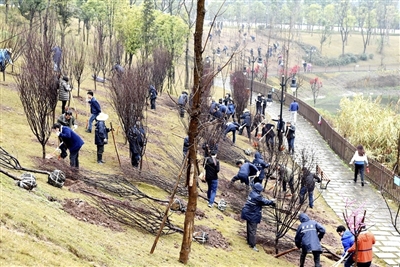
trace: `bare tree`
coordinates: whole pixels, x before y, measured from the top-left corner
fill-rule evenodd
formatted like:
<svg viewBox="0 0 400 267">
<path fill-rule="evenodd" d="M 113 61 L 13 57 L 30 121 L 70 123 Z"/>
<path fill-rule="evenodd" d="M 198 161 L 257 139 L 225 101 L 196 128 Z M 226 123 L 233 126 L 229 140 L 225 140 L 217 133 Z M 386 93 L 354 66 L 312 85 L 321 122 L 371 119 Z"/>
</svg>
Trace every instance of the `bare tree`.
<svg viewBox="0 0 400 267">
<path fill-rule="evenodd" d="M 40 38 L 31 34 L 27 39 L 26 48 L 23 53 L 24 63 L 21 68 L 21 73 L 16 78 L 19 94 L 25 113 L 27 117 L 27 121 L 33 133 L 42 146 L 42 157 L 45 158 L 45 146 L 51 134 L 52 115 L 57 103 L 57 90 L 54 89 L 54 76 L 51 58 L 51 43 L 46 43 Z"/>
<path fill-rule="evenodd" d="M 165 49 L 161 47 L 153 49 L 153 62 L 154 60 L 153 75 L 152 80 L 157 91 L 161 93 L 163 90 L 163 86 L 165 79 L 167 75 L 167 71 L 172 67 L 172 55 Z"/>
<path fill-rule="evenodd" d="M 250 95 L 250 92 L 248 86 L 248 80 L 246 76 L 244 75 L 242 71 L 235 71 L 232 75 L 230 80 L 231 84 L 232 97 L 233 97 L 235 105 L 236 105 L 236 111 L 237 117 L 239 120 L 240 115 L 242 114 L 248 103 Z"/>
<path fill-rule="evenodd" d="M 85 46 L 83 42 L 75 43 L 75 42 L 72 38 L 72 45 L 73 49 L 72 51 L 70 61 L 71 59 L 71 72 L 76 80 L 78 85 L 77 92 L 78 98 L 80 95 L 80 86 L 84 79 L 83 73 L 84 71 L 86 60 L 86 51 L 84 46 Z"/>
<path fill-rule="evenodd" d="M 312 79 L 311 78 L 310 83 L 313 96 L 314 104 L 314 105 L 316 104 L 316 100 L 319 94 L 320 88 L 322 88 L 322 81 L 317 77 L 316 77 Z"/>
<path fill-rule="evenodd" d="M 197 188 L 198 172 L 196 167 L 197 163 L 197 150 L 196 141 L 198 134 L 200 107 L 203 91 L 203 86 L 201 78 L 203 73 L 203 63 L 202 56 L 203 50 L 202 43 L 203 29 L 205 14 L 205 0 L 199 0 L 197 3 L 197 14 L 194 38 L 194 53 L 195 57 L 193 86 L 192 91 L 192 102 L 190 114 L 189 131 L 188 130 L 189 140 L 189 144 L 188 163 L 186 169 L 186 183 L 189 195 L 187 209 L 184 224 L 184 232 L 180 252 L 179 261 L 185 264 L 188 262 L 189 256 L 191 249 L 192 237 L 194 229 L 194 218 L 197 205 L 198 192 Z"/>
</svg>

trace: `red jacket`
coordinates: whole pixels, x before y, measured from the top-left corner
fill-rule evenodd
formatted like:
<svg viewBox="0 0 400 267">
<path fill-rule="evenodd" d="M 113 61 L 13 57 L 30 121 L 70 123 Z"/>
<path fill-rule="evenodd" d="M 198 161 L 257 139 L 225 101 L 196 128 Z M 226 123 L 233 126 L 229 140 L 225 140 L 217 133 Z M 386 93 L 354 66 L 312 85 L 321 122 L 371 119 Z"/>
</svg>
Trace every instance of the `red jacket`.
<svg viewBox="0 0 400 267">
<path fill-rule="evenodd" d="M 362 263 L 371 262 L 373 257 L 372 247 L 375 242 L 375 238 L 373 234 L 370 232 L 364 231 L 359 234 L 359 235 L 357 239 L 358 248 L 357 257 L 357 261 L 358 263 Z M 356 243 L 354 243 L 351 248 L 348 249 L 348 252 L 355 252 L 356 248 Z M 353 259 L 356 260 L 355 255 L 357 254 L 354 254 Z"/>
</svg>

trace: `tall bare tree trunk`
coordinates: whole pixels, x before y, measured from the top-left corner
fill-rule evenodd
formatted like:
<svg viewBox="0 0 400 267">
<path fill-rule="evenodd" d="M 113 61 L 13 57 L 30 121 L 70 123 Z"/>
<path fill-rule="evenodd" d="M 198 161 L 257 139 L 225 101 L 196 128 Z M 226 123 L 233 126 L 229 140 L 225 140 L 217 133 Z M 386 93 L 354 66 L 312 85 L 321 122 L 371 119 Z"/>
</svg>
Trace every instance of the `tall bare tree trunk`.
<svg viewBox="0 0 400 267">
<path fill-rule="evenodd" d="M 195 57 L 194 74 L 194 78 L 192 91 L 193 95 L 193 100 L 192 109 L 190 113 L 189 134 L 189 142 L 190 146 L 189 153 L 189 161 L 187 167 L 187 174 L 186 181 L 188 188 L 189 196 L 187 209 L 185 217 L 183 238 L 181 246 L 179 261 L 185 264 L 187 264 L 191 248 L 195 211 L 196 211 L 198 194 L 197 189 L 197 183 L 198 175 L 196 166 L 197 162 L 197 147 L 195 144 L 198 134 L 199 118 L 201 112 L 200 107 L 203 90 L 203 86 L 201 83 L 201 77 L 203 72 L 202 51 L 202 37 L 205 12 L 205 8 L 204 6 L 205 0 L 199 0 L 197 3 L 197 15 L 195 32 L 194 37 L 194 53 Z"/>
</svg>

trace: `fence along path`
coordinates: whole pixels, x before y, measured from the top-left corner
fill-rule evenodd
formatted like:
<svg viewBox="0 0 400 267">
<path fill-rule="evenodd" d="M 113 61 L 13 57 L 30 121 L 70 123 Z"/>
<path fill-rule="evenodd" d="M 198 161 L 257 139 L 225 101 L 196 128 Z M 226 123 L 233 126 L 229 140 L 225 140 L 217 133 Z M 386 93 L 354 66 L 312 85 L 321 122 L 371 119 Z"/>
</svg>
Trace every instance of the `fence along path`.
<svg viewBox="0 0 400 267">
<path fill-rule="evenodd" d="M 388 266 L 400 266 L 400 235 L 396 231 L 390 220 L 390 214 L 383 198 L 379 192 L 367 181 L 364 187 L 361 186 L 360 177 L 357 183 L 353 182 L 354 175 L 353 171 L 347 165 L 348 162 L 343 162 L 341 158 L 330 148 L 328 144 L 314 127 L 312 123 L 308 122 L 300 113 L 297 117 L 295 145 L 295 157 L 300 157 L 299 153 L 304 149 L 315 154 L 316 163 L 323 171 L 326 176 L 331 180 L 327 189 L 322 190 L 322 195 L 328 204 L 339 217 L 343 220 L 343 213 L 345 209 L 345 199 L 355 200 L 366 209 L 366 222 L 367 226 L 371 226 L 370 231 L 375 235 L 376 243 L 373 248 L 374 255 L 385 261 Z M 272 105 L 267 107 L 266 112 L 273 118 L 277 118 L 280 112 L 280 102 L 275 100 Z M 285 105 L 283 109 L 283 119 L 287 121 L 290 117 L 290 113 Z M 287 97 L 285 103 L 291 103 Z"/>
</svg>

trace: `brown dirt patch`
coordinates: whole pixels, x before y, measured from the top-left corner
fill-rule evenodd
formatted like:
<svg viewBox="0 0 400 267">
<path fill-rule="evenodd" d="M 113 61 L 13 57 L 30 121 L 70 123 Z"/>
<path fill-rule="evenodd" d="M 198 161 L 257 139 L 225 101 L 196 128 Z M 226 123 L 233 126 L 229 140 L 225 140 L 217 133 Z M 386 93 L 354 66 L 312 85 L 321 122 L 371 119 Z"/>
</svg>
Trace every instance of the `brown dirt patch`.
<svg viewBox="0 0 400 267">
<path fill-rule="evenodd" d="M 229 243 L 223 236 L 220 232 L 215 229 L 212 229 L 206 226 L 202 225 L 196 225 L 194 228 L 194 232 L 204 232 L 208 234 L 208 239 L 205 245 L 208 246 L 216 248 L 222 248 L 222 249 L 230 251 Z"/>
<path fill-rule="evenodd" d="M 124 229 L 120 223 L 109 217 L 104 214 L 96 208 L 90 205 L 83 200 L 79 199 L 65 199 L 62 204 L 65 211 L 76 218 L 76 219 L 96 225 L 106 227 L 118 232 L 124 231 Z"/>
</svg>

